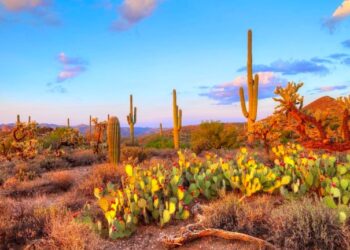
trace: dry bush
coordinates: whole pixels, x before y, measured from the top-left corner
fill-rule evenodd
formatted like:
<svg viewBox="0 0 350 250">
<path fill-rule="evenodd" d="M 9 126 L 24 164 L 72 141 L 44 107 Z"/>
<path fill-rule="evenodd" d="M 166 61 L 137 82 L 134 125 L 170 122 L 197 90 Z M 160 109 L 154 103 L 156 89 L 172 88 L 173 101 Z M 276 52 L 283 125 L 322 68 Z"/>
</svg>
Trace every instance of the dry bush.
<svg viewBox="0 0 350 250">
<path fill-rule="evenodd" d="M 63 207 L 49 205 L 50 201 L 44 198 L 38 198 L 19 202 L 9 199 L 5 199 L 0 204 L 0 249 L 99 249 L 99 246 L 103 247 L 99 238 L 88 225 L 82 224 L 75 221 L 73 214 Z"/>
<path fill-rule="evenodd" d="M 89 166 L 103 161 L 105 157 L 103 156 L 94 154 L 91 150 L 84 150 L 86 151 L 82 151 L 74 153 L 69 155 L 65 155 L 63 158 L 69 163 L 70 167 L 85 166 Z"/>
<path fill-rule="evenodd" d="M 141 147 L 133 147 L 129 146 L 127 147 L 123 147 L 121 151 L 121 161 L 127 163 L 133 164 L 137 164 L 141 163 L 147 159 L 151 158 L 152 156 L 152 150 L 143 148 Z"/>
<path fill-rule="evenodd" d="M 336 210 L 333 210 L 326 207 L 320 201 L 313 201 L 310 199 L 304 199 L 300 201 L 292 201 L 282 206 L 274 211 L 271 217 L 271 224 L 274 228 L 272 238 L 273 242 L 284 249 L 349 249 L 349 239 L 346 239 L 345 231 L 341 224 L 339 223 Z"/>
<path fill-rule="evenodd" d="M 43 171 L 50 171 L 58 169 L 67 168 L 71 165 L 65 160 L 61 158 L 53 157 L 49 157 L 39 162 L 38 163 L 40 167 Z"/>
<path fill-rule="evenodd" d="M 268 195 L 260 195 L 262 196 L 251 197 L 244 201 L 242 204 L 238 219 L 239 223 L 239 232 L 248 234 L 256 237 L 263 238 L 267 238 L 271 233 L 271 227 L 269 219 L 271 212 L 277 206 L 281 204 L 280 198 Z"/>
<path fill-rule="evenodd" d="M 0 249 L 6 249 L 15 248 L 23 245 L 27 243 L 32 240 L 42 237 L 44 233 L 45 218 L 39 216 L 35 216 L 34 213 L 33 201 L 16 202 L 10 199 L 6 199 L 2 198 L 2 202 L 0 204 Z"/>
<path fill-rule="evenodd" d="M 95 187 L 100 187 L 105 185 L 109 182 L 115 183 L 119 183 L 120 181 L 120 176 L 124 174 L 124 168 L 121 166 L 116 166 L 112 164 L 103 164 L 95 166 L 94 167 L 91 172 L 78 186 L 76 191 L 79 195 L 83 195 L 86 197 L 93 197 L 93 191 Z"/>
<path fill-rule="evenodd" d="M 203 211 L 201 219 L 201 224 L 205 227 L 210 228 L 221 229 L 229 231 L 236 231 L 238 224 L 238 216 L 240 208 L 239 209 L 238 200 L 234 195 L 229 195 L 225 197 L 208 205 L 203 207 Z"/>
<path fill-rule="evenodd" d="M 27 197 L 36 196 L 44 194 L 50 194 L 54 193 L 65 192 L 69 190 L 72 186 L 74 182 L 73 176 L 67 171 L 62 171 L 60 172 L 50 173 L 43 176 L 43 178 L 38 178 L 32 181 L 28 181 L 20 182 L 10 178 L 5 184 L 5 186 L 9 192 L 8 196 L 16 198 L 23 197 Z"/>
<path fill-rule="evenodd" d="M 34 249 L 70 249 L 74 250 L 87 249 L 102 249 L 101 241 L 99 237 L 88 225 L 76 222 L 73 217 L 69 212 L 60 212 L 55 214 L 51 214 L 49 218 L 45 227 L 45 233 L 46 235 L 45 240 L 40 242 Z"/>
</svg>

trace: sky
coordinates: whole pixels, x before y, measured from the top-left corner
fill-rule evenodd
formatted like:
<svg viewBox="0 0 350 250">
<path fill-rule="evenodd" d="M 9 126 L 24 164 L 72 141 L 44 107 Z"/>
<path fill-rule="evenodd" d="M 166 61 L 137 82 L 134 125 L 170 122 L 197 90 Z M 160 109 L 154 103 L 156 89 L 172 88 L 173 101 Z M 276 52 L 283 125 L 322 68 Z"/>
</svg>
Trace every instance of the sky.
<svg viewBox="0 0 350 250">
<path fill-rule="evenodd" d="M 69 116 L 72 125 L 88 123 L 89 114 L 104 121 L 108 114 L 118 116 L 123 126 L 127 124 L 126 117 L 129 111 L 129 95 L 133 94 L 138 111 L 137 127 L 146 126 L 156 127 L 161 123 L 166 127 L 172 127 L 172 89 L 176 87 L 178 94 L 178 105 L 183 109 L 183 125 L 197 124 L 205 120 L 220 120 L 226 122 L 244 121 L 239 102 L 238 88 L 246 85 L 247 29 L 253 29 L 253 42 L 254 72 L 260 75 L 260 86 L 258 118 L 263 118 L 272 113 L 276 104 L 272 99 L 275 86 L 285 85 L 288 81 L 305 82 L 300 94 L 305 96 L 306 103 L 325 95 L 336 97 L 349 94 L 350 84 L 350 0 L 247 0 L 60 0 L 0 0 L 0 123 L 14 122 L 18 113 L 24 120 L 29 115 L 38 122 L 64 124 Z"/>
</svg>

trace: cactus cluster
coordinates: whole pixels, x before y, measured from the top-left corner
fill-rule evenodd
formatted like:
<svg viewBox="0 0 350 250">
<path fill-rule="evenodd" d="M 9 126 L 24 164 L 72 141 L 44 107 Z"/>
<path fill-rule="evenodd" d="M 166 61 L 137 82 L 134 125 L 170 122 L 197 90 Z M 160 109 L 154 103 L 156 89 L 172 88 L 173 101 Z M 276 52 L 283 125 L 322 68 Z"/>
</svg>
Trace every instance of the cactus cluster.
<svg viewBox="0 0 350 250">
<path fill-rule="evenodd" d="M 174 144 L 174 148 L 178 150 L 180 147 L 180 133 L 182 126 L 182 110 L 180 109 L 179 108 L 177 104 L 177 96 L 175 88 L 173 91 L 173 132 Z"/>
<path fill-rule="evenodd" d="M 109 121 L 108 119 L 107 132 L 108 152 L 109 159 L 110 163 L 115 164 L 119 164 L 120 160 L 120 142 L 121 138 L 120 125 L 119 121 L 117 117 L 110 117 Z"/>
<path fill-rule="evenodd" d="M 147 169 L 140 167 L 134 167 L 130 165 L 125 165 L 126 178 L 122 180 L 122 185 L 120 186 L 109 183 L 106 187 L 95 188 L 94 192 L 100 206 L 104 213 L 109 225 L 109 229 L 110 237 L 114 239 L 121 237 L 129 236 L 141 221 L 146 224 L 156 220 L 161 227 L 168 223 L 173 219 L 184 220 L 190 217 L 190 212 L 189 207 L 199 197 L 208 199 L 212 199 L 225 194 L 226 190 L 241 191 L 244 195 L 249 196 L 258 192 L 267 192 L 271 193 L 283 186 L 288 184 L 290 177 L 286 176 L 280 176 L 268 167 L 262 164 L 254 162 L 250 159 L 244 150 L 237 157 L 237 162 L 226 162 L 216 157 L 207 157 L 207 162 L 203 162 L 195 155 L 185 155 L 179 152 L 179 159 L 178 166 L 174 166 L 171 171 L 164 167 L 159 165 Z"/>
<path fill-rule="evenodd" d="M 134 96 L 130 95 L 130 112 L 128 116 L 127 117 L 127 121 L 129 125 L 130 129 L 130 133 L 131 145 L 134 145 L 135 142 L 134 137 L 134 125 L 136 124 L 137 118 L 137 108 L 135 107 L 133 107 L 133 97 Z"/>
<path fill-rule="evenodd" d="M 241 106 L 243 114 L 247 119 L 248 144 L 253 144 L 254 138 L 253 127 L 257 117 L 258 97 L 259 77 L 257 73 L 253 79 L 253 67 L 252 44 L 252 32 L 250 29 L 248 32 L 248 48 L 247 71 L 247 76 L 248 94 L 249 110 L 247 110 L 243 86 L 242 88 L 241 86 L 239 92 L 240 96 Z"/>
</svg>

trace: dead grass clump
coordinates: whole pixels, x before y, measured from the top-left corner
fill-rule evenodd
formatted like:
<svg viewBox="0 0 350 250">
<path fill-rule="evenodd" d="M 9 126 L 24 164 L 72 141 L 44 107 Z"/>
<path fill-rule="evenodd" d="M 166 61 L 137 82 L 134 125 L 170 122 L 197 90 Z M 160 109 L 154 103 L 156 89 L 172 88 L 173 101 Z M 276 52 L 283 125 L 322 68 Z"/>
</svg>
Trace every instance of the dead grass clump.
<svg viewBox="0 0 350 250">
<path fill-rule="evenodd" d="M 272 238 L 275 244 L 278 245 L 284 249 L 347 249 L 349 248 L 344 230 L 338 220 L 337 211 L 328 208 L 323 205 L 323 203 L 309 199 L 302 199 L 304 200 L 290 202 L 282 206 L 274 211 L 271 218 L 271 223 L 274 229 Z"/>
<path fill-rule="evenodd" d="M 120 178 L 124 173 L 124 167 L 120 166 L 116 166 L 112 164 L 102 164 L 100 165 L 94 166 L 91 173 L 79 184 L 76 191 L 79 195 L 83 195 L 86 197 L 93 197 L 93 191 L 95 187 L 100 187 L 105 185 L 109 182 L 115 183 L 119 183 L 120 182 Z"/>
<path fill-rule="evenodd" d="M 233 231 L 237 230 L 238 222 L 238 216 L 240 208 L 239 209 L 238 200 L 233 195 L 229 195 L 225 197 L 208 205 L 203 207 L 203 212 L 201 218 L 201 223 L 204 227 L 209 228 L 222 229 L 228 231 Z"/>
<path fill-rule="evenodd" d="M 261 196 L 251 197 L 243 201 L 241 205 L 241 209 L 238 218 L 239 223 L 238 230 L 239 232 L 244 233 L 260 238 L 264 238 L 268 237 L 271 233 L 271 226 L 269 222 L 269 218 L 273 209 L 278 205 L 280 205 L 279 197 L 267 195 L 259 195 Z"/>
<path fill-rule="evenodd" d="M 17 181 L 11 181 L 7 182 L 5 186 L 7 187 L 8 192 L 7 196 L 15 198 L 28 197 L 36 196 L 46 194 L 50 194 L 64 192 L 68 191 L 72 186 L 74 182 L 74 178 L 69 172 L 65 171 L 50 173 L 45 175 L 41 178 L 38 178 L 34 180 L 21 182 Z"/>
<path fill-rule="evenodd" d="M 43 171 L 50 171 L 58 169 L 67 168 L 70 166 L 68 162 L 61 158 L 51 157 L 50 157 L 43 160 L 38 163 L 40 167 Z"/>
<path fill-rule="evenodd" d="M 0 249 L 6 249 L 17 248 L 27 243 L 32 240 L 42 237 L 44 233 L 45 218 L 34 214 L 34 209 L 32 204 L 30 201 L 22 202 L 17 202 L 10 199 L 3 199 L 2 197 L 2 201 L 0 204 Z"/>
<path fill-rule="evenodd" d="M 130 146 L 126 147 L 123 147 L 121 151 L 121 161 L 127 163 L 133 164 L 137 164 L 141 163 L 147 159 L 150 159 L 152 156 L 152 150 L 140 147 L 135 147 Z"/>
<path fill-rule="evenodd" d="M 88 225 L 76 222 L 70 212 L 61 212 L 56 214 L 50 215 L 50 216 L 45 227 L 45 235 L 46 233 L 45 241 L 41 242 L 35 249 L 102 249 L 101 241 L 99 237 Z"/>
<path fill-rule="evenodd" d="M 85 166 L 89 166 L 102 161 L 104 160 L 102 156 L 99 156 L 95 154 L 91 151 L 85 150 L 86 151 L 82 151 L 74 153 L 69 155 L 65 155 L 63 158 L 69 163 L 70 167 Z"/>
</svg>

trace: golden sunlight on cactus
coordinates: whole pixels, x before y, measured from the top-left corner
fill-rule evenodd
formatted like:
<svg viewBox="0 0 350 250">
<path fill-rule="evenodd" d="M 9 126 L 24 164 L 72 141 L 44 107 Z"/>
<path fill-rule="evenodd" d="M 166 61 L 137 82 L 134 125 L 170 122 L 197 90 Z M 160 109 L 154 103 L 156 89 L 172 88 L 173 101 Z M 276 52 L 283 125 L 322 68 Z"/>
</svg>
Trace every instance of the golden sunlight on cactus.
<svg viewBox="0 0 350 250">
<path fill-rule="evenodd" d="M 120 142 L 121 136 L 120 129 L 120 125 L 119 121 L 117 117 L 111 117 L 108 122 L 107 129 L 107 134 L 108 150 L 108 154 L 110 163 L 117 165 L 120 161 Z"/>
<path fill-rule="evenodd" d="M 243 114 L 247 119 L 247 123 L 248 143 L 252 144 L 254 140 L 254 135 L 253 126 L 256 120 L 257 116 L 258 98 L 259 81 L 259 77 L 256 73 L 253 80 L 253 67 L 252 44 L 252 32 L 250 29 L 248 32 L 248 47 L 247 70 L 247 76 L 248 94 L 249 110 L 247 110 L 245 96 L 243 87 L 240 87 L 239 93 L 240 95 L 241 106 Z"/>
<path fill-rule="evenodd" d="M 180 147 L 180 133 L 182 126 L 182 110 L 180 109 L 179 108 L 177 104 L 177 96 L 175 88 L 173 91 L 173 133 L 174 147 L 175 149 L 179 149 Z"/>
<path fill-rule="evenodd" d="M 129 125 L 130 129 L 130 135 L 131 145 L 133 145 L 135 144 L 134 139 L 134 125 L 136 124 L 137 116 L 137 108 L 135 107 L 133 107 L 133 97 L 134 96 L 130 95 L 130 112 L 128 116 L 127 117 L 127 121 Z"/>
</svg>

